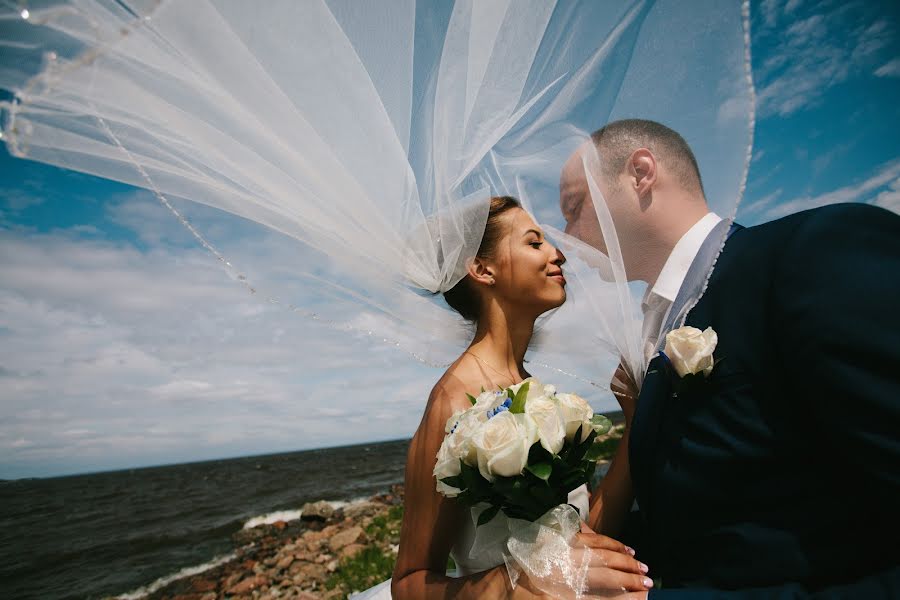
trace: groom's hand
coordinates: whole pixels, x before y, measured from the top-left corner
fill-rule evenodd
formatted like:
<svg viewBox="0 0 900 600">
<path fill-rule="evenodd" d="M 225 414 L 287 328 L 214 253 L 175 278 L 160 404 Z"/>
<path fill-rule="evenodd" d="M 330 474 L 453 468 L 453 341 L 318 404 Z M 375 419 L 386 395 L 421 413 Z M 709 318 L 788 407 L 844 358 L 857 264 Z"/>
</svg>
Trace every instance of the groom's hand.
<svg viewBox="0 0 900 600">
<path fill-rule="evenodd" d="M 653 586 L 653 582 L 647 575 L 649 568 L 634 557 L 634 550 L 614 539 L 594 532 L 583 522 L 581 532 L 577 534 L 575 542 L 576 548 L 573 552 L 573 558 L 579 562 L 585 552 L 590 552 L 586 594 L 590 596 L 632 598 L 647 597 L 628 595 L 632 593 L 646 592 Z"/>
<path fill-rule="evenodd" d="M 634 381 L 627 371 L 622 363 L 620 363 L 610 384 L 610 388 L 617 400 L 625 416 L 626 426 L 630 426 L 635 409 L 637 399 L 639 392 Z"/>
</svg>

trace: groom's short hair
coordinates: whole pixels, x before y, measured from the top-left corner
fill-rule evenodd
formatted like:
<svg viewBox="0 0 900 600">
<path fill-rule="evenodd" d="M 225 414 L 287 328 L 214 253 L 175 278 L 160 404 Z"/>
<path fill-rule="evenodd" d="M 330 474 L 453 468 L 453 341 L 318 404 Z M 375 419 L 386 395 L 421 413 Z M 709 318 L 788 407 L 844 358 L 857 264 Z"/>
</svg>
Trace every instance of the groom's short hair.
<svg viewBox="0 0 900 600">
<path fill-rule="evenodd" d="M 615 181 L 617 176 L 621 173 L 630 155 L 639 148 L 647 148 L 675 176 L 685 189 L 698 191 L 703 196 L 703 187 L 698 165 L 694 154 L 682 136 L 675 131 L 655 121 L 639 119 L 626 119 L 611 122 L 595 132 L 591 136 L 599 154 L 604 177 L 609 181 Z"/>
</svg>

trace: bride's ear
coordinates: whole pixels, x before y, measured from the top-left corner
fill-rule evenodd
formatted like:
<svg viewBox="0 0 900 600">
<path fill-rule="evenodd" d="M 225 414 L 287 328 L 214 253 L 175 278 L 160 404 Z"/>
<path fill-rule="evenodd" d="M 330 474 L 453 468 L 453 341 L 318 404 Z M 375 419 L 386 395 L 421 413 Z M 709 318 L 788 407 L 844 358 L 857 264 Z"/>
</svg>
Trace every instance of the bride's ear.
<svg viewBox="0 0 900 600">
<path fill-rule="evenodd" d="M 469 263 L 468 270 L 468 274 L 475 282 L 483 285 L 492 286 L 495 284 L 495 279 L 493 267 L 480 258 L 476 257 Z"/>
</svg>

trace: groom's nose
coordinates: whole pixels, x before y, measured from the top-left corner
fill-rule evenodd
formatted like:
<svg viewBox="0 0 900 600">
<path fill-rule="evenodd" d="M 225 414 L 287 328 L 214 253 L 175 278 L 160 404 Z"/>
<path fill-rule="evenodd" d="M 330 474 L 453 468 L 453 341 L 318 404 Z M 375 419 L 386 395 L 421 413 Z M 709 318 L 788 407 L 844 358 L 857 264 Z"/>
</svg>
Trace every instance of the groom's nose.
<svg viewBox="0 0 900 600">
<path fill-rule="evenodd" d="M 579 221 L 578 217 L 575 217 L 570 220 L 566 220 L 566 225 L 564 231 L 566 234 L 580 239 L 579 232 L 580 228 L 579 225 Z"/>
</svg>

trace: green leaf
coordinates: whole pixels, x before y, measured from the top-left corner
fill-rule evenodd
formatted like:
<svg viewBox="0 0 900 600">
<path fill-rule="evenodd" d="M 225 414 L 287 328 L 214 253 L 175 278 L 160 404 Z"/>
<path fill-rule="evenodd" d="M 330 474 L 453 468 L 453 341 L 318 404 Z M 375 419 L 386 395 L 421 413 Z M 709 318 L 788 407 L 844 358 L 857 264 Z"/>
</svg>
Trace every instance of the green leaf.
<svg viewBox="0 0 900 600">
<path fill-rule="evenodd" d="M 601 442 L 592 444 L 584 456 L 584 460 L 594 462 L 605 457 L 608 453 L 608 448 Z"/>
<path fill-rule="evenodd" d="M 514 414 L 520 414 L 525 412 L 525 405 L 530 383 L 525 381 L 516 393 L 511 404 L 509 411 Z"/>
<path fill-rule="evenodd" d="M 579 470 L 577 471 L 573 471 L 563 482 L 561 487 L 564 489 L 572 490 L 583 484 L 588 482 L 590 480 L 585 475 L 584 471 Z"/>
<path fill-rule="evenodd" d="M 614 455 L 620 443 L 620 438 L 608 437 L 606 439 L 594 442 L 591 452 L 600 454 L 594 460 L 602 458 L 603 459 L 611 459 Z"/>
<path fill-rule="evenodd" d="M 590 485 L 593 480 L 595 471 L 596 471 L 597 463 L 591 463 L 585 467 L 584 474 L 584 478 L 586 482 Z"/>
<path fill-rule="evenodd" d="M 513 497 L 517 494 L 520 493 L 524 485 L 522 477 L 497 477 L 492 484 L 495 491 L 500 494 L 506 497 Z"/>
<path fill-rule="evenodd" d="M 562 494 L 557 491 L 545 486 L 537 486 L 530 488 L 529 492 L 536 502 L 535 512 L 539 516 L 554 506 L 560 504 L 559 497 L 561 494 L 564 498 L 567 494 Z"/>
<path fill-rule="evenodd" d="M 500 509 L 500 506 L 491 506 L 482 512 L 479 516 L 476 526 L 480 526 L 489 522 L 496 516 Z"/>
<path fill-rule="evenodd" d="M 585 443 L 587 440 L 575 441 L 572 446 L 567 450 L 564 457 L 562 457 L 568 465 L 576 465 L 581 461 L 588 447 Z M 581 440 L 583 425 L 579 425 L 574 437 L 574 440 Z"/>
<path fill-rule="evenodd" d="M 465 488 L 475 490 L 480 489 L 482 482 L 487 483 L 481 475 L 478 469 L 470 466 L 460 460 L 461 468 L 460 476 L 463 480 L 465 484 Z"/>
<path fill-rule="evenodd" d="M 552 473 L 553 469 L 551 464 L 545 463 L 540 463 L 532 465 L 527 465 L 526 469 L 534 475 L 543 481 L 547 481 Z"/>
<path fill-rule="evenodd" d="M 591 422 L 594 430 L 598 435 L 602 435 L 606 433 L 611 429 L 612 425 L 610 419 L 603 415 L 596 414 L 592 417 Z"/>
<path fill-rule="evenodd" d="M 473 396 L 470 394 L 466 393 L 466 395 L 472 405 L 475 405 L 477 401 L 477 399 Z M 483 389 L 482 387 L 482 391 L 484 391 Z"/>
<path fill-rule="evenodd" d="M 447 485 L 461 490 L 465 488 L 465 484 L 462 477 L 458 476 L 450 476 L 439 480 Z"/>
<path fill-rule="evenodd" d="M 551 453 L 544 448 L 539 442 L 535 442 L 529 450 L 529 453 L 527 461 L 528 464 L 534 464 L 544 462 L 552 461 L 554 457 Z"/>
</svg>

